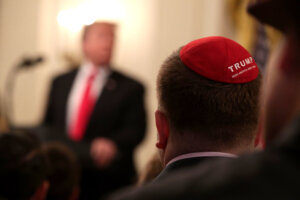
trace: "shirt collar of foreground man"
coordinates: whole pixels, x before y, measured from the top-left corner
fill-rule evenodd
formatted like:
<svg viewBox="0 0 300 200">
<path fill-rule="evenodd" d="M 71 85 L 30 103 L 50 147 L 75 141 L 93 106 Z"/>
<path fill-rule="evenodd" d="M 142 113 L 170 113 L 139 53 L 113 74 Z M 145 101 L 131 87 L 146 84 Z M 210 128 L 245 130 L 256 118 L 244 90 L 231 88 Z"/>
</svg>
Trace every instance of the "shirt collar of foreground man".
<svg viewBox="0 0 300 200">
<path fill-rule="evenodd" d="M 220 152 L 193 152 L 195 153 L 190 153 L 181 155 L 174 158 L 168 162 L 166 166 L 167 166 L 179 160 L 192 158 L 203 157 L 221 157 L 236 158 L 237 156 L 233 154 Z"/>
</svg>

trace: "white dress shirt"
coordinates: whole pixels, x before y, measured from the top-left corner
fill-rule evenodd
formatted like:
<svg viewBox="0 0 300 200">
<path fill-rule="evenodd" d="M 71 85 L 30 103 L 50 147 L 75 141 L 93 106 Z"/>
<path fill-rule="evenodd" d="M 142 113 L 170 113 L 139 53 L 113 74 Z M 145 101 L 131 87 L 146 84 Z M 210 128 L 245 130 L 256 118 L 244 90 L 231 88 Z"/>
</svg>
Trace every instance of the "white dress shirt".
<svg viewBox="0 0 300 200">
<path fill-rule="evenodd" d="M 69 95 L 67 103 L 67 114 L 66 118 L 67 126 L 67 132 L 69 129 L 71 124 L 76 120 L 80 106 L 86 86 L 87 81 L 89 77 L 94 69 L 94 67 L 91 62 L 86 62 L 81 65 L 73 83 L 70 94 Z M 101 94 L 104 86 L 110 73 L 110 71 L 109 67 L 103 66 L 99 66 L 98 71 L 93 81 L 91 91 L 91 95 L 92 95 L 97 99 Z"/>
<path fill-rule="evenodd" d="M 205 157 L 228 157 L 235 158 L 238 156 L 233 154 L 221 152 L 195 152 L 193 153 L 183 154 L 176 157 L 169 161 L 166 166 L 170 165 L 170 164 L 179 160 L 190 158 Z"/>
</svg>

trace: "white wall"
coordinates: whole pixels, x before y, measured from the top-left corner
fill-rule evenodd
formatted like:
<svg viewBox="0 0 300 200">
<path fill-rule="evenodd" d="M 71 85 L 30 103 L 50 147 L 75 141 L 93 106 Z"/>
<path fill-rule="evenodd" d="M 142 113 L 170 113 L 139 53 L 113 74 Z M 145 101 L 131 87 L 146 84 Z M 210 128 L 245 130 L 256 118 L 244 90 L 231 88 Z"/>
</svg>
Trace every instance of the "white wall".
<svg viewBox="0 0 300 200">
<path fill-rule="evenodd" d="M 153 115 L 157 104 L 155 90 L 156 76 L 161 63 L 170 53 L 191 40 L 208 35 L 224 35 L 232 38 L 231 32 L 227 25 L 224 7 L 225 1 L 221 0 L 119 0 L 126 12 L 124 18 L 120 24 L 118 38 L 113 62 L 117 68 L 135 77 L 144 83 L 147 88 L 147 96 L 146 100 L 148 113 L 148 129 L 146 139 L 136 152 L 136 158 L 138 169 L 142 168 L 155 150 L 154 145 L 156 137 Z M 0 88 L 3 92 L 5 78 L 8 71 L 22 55 L 42 52 L 46 57 L 46 62 L 39 67 L 21 72 L 17 79 L 14 97 L 14 122 L 19 125 L 32 125 L 38 123 L 43 114 L 45 102 L 49 87 L 49 83 L 53 75 L 66 69 L 61 56 L 66 52 L 70 52 L 76 55 L 80 55 L 78 38 L 80 34 L 68 32 L 57 24 L 56 17 L 60 10 L 76 6 L 76 4 L 84 2 L 84 0 L 0 0 Z"/>
<path fill-rule="evenodd" d="M 38 0 L 28 0 L 24 1 L 12 0 L 1 0 L 0 35 L 0 61 L 1 59 L 0 68 L 0 81 L 1 89 L 3 90 L 5 78 L 7 73 L 10 69 L 11 66 L 15 65 L 21 56 L 28 55 L 35 53 L 37 44 L 37 22 L 38 14 L 37 10 Z M 26 123 L 33 119 L 31 114 L 35 109 L 36 98 L 37 93 L 34 92 L 38 83 L 31 72 L 25 72 L 17 78 L 16 92 L 14 96 L 16 101 L 14 103 L 18 108 L 18 115 L 16 115 L 16 119 L 23 119 Z M 34 91 L 31 93 L 28 91 Z"/>
</svg>

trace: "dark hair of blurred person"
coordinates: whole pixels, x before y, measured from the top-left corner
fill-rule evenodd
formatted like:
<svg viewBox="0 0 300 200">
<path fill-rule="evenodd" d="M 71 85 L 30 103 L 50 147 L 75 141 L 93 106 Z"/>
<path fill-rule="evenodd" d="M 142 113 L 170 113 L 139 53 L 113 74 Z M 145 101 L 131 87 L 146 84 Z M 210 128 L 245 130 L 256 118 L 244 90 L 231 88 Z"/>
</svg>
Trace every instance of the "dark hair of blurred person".
<svg viewBox="0 0 300 200">
<path fill-rule="evenodd" d="M 49 162 L 49 170 L 47 178 L 48 182 L 49 180 L 50 185 L 47 196 L 47 200 L 74 200 L 78 199 L 79 195 L 79 167 L 76 158 L 74 154 L 69 148 L 62 144 L 57 142 L 52 142 L 54 143 L 49 143 L 44 145 L 43 149 L 48 158 Z"/>
<path fill-rule="evenodd" d="M 49 183 L 46 181 L 47 169 L 47 159 L 36 140 L 33 140 L 33 138 L 26 134 L 4 133 L 0 135 L 0 198 L 11 200 L 25 200 L 29 199 L 36 200 L 44 200 L 47 193 Z"/>
</svg>

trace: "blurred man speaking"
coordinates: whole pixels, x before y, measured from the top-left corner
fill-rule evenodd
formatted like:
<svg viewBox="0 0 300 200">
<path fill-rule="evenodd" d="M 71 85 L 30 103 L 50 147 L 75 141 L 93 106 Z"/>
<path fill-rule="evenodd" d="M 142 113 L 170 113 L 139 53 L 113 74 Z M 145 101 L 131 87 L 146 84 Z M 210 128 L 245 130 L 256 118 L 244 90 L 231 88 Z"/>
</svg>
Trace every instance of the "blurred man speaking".
<svg viewBox="0 0 300 200">
<path fill-rule="evenodd" d="M 144 93 L 144 89 L 142 85 L 136 81 L 112 69 L 110 64 L 115 38 L 115 24 L 104 22 L 97 22 L 84 28 L 82 40 L 82 47 L 85 59 L 80 68 L 59 76 L 53 81 L 44 123 L 46 126 L 50 127 L 56 131 L 65 132 L 69 139 L 77 143 L 87 144 L 91 155 L 86 155 L 92 158 L 94 165 L 83 169 L 82 180 L 82 193 L 83 199 L 93 199 L 102 194 L 106 193 L 119 187 L 128 184 L 135 174 L 132 158 L 132 153 L 136 145 L 142 140 L 145 130 L 145 112 L 143 99 Z"/>
</svg>

